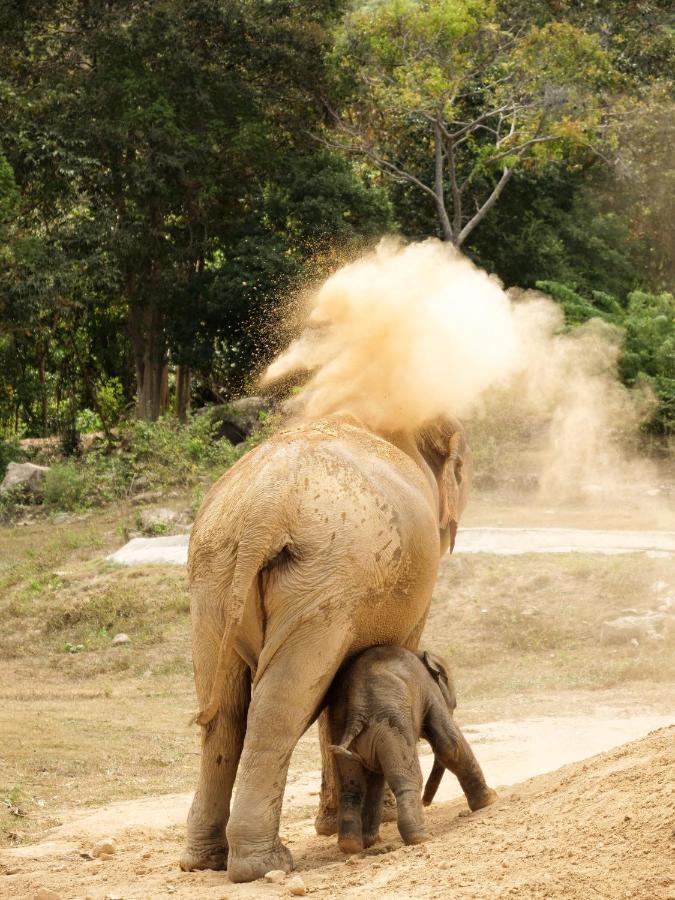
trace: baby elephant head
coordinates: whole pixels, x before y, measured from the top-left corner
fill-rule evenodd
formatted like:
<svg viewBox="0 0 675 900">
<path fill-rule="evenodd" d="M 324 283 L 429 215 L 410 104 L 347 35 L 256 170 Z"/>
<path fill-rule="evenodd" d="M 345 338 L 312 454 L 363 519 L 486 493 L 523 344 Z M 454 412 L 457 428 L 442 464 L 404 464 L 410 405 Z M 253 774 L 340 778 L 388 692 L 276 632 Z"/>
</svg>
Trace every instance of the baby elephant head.
<svg viewBox="0 0 675 900">
<path fill-rule="evenodd" d="M 451 715 L 454 711 L 457 705 L 454 683 L 447 664 L 442 658 L 425 650 L 421 657 L 424 664 L 431 676 L 438 685 Z"/>
</svg>

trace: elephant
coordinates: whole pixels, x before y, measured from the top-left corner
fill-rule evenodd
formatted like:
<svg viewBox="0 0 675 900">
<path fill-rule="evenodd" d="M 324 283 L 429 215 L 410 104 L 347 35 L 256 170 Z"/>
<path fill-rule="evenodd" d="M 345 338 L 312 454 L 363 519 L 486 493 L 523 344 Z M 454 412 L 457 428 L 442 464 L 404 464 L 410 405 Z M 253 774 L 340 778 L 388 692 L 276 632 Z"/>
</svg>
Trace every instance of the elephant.
<svg viewBox="0 0 675 900">
<path fill-rule="evenodd" d="M 454 546 L 459 519 L 467 500 L 473 461 L 463 428 L 456 419 L 439 418 L 416 430 L 377 434 L 351 415 L 333 414 L 322 419 L 291 424 L 246 454 L 210 488 L 196 517 L 189 541 L 188 564 L 194 674 L 201 730 L 201 755 L 198 787 L 188 816 L 187 843 L 179 863 L 184 870 L 225 867 L 232 882 L 253 881 L 272 869 L 292 870 L 293 858 L 278 836 L 280 813 L 290 756 L 299 738 L 320 713 L 333 678 L 346 659 L 371 645 L 417 646 L 426 617 L 441 555 Z M 324 774 L 316 830 L 322 834 L 336 832 L 336 805 L 326 723 L 322 715 L 320 729 Z M 236 774 L 238 790 L 229 809 Z"/>
<path fill-rule="evenodd" d="M 453 682 L 443 660 L 427 651 L 416 653 L 402 647 L 376 646 L 363 652 L 347 664 L 336 676 L 328 696 L 328 723 L 336 761 L 339 800 L 338 823 L 338 845 L 345 854 L 358 853 L 375 843 L 378 838 L 383 791 L 386 782 L 396 797 L 398 830 L 405 844 L 418 844 L 430 839 L 423 822 L 421 794 L 422 775 L 415 745 L 423 736 L 434 749 L 435 762 L 424 792 L 424 805 L 431 803 L 446 767 L 457 775 L 472 812 L 496 801 L 497 793 L 487 786 L 481 769 L 468 743 L 452 719 L 456 704 Z"/>
</svg>

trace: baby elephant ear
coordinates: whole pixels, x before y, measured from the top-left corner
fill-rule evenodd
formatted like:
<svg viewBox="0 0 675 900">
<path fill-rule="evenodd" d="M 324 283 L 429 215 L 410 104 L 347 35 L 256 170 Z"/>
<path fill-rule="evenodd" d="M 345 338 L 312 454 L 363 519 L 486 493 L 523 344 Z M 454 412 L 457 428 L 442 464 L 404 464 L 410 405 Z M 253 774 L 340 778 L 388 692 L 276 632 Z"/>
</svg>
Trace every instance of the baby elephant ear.
<svg viewBox="0 0 675 900">
<path fill-rule="evenodd" d="M 443 668 L 437 659 L 427 651 L 424 651 L 422 659 L 423 659 L 424 664 L 434 679 L 438 681 L 443 672 Z"/>
</svg>

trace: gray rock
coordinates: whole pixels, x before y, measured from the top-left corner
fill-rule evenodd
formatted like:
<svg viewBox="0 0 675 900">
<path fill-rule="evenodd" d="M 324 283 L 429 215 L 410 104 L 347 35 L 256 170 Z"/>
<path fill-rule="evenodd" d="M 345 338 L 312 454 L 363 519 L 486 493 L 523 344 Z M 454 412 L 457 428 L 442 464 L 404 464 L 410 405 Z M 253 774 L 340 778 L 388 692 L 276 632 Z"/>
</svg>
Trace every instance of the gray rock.
<svg viewBox="0 0 675 900">
<path fill-rule="evenodd" d="M 24 490 L 32 493 L 36 493 L 40 491 L 42 487 L 45 475 L 49 471 L 49 467 L 41 466 L 30 463 L 20 463 L 10 462 L 7 467 L 5 476 L 0 487 L 0 493 L 6 493 L 15 490 Z"/>
<path fill-rule="evenodd" d="M 174 530 L 175 526 L 180 525 L 182 518 L 182 514 L 174 510 L 163 507 L 156 507 L 143 510 L 138 514 L 137 519 L 138 526 L 143 533 L 148 534 L 164 534 Z"/>
<path fill-rule="evenodd" d="M 631 643 L 635 640 L 639 642 L 643 640 L 662 640 L 667 626 L 668 617 L 664 614 L 651 612 L 644 615 L 624 616 L 611 621 L 604 622 L 601 628 L 600 641 L 602 645 L 614 645 Z"/>
</svg>

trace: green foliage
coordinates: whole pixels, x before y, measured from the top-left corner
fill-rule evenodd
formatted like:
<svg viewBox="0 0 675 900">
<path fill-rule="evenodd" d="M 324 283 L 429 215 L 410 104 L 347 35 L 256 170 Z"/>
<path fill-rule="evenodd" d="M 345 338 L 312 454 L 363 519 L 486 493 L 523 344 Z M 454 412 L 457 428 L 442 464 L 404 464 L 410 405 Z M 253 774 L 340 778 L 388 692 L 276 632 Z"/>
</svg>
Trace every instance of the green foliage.
<svg viewBox="0 0 675 900">
<path fill-rule="evenodd" d="M 512 26 L 497 15 L 497 5 L 485 0 L 400 0 L 360 4 L 347 13 L 336 32 L 332 58 L 338 109 L 333 114 L 344 147 L 361 154 L 393 179 L 413 185 L 436 208 L 441 236 L 460 247 L 495 204 L 515 170 L 525 166 L 532 171 L 552 163 L 582 161 L 591 143 L 601 138 L 606 141 L 612 124 L 608 114 L 619 78 L 598 36 L 568 22 L 526 23 Z"/>
<path fill-rule="evenodd" d="M 595 316 L 603 314 L 603 317 L 611 320 L 613 316 L 602 309 L 591 301 L 585 298 L 566 285 L 551 281 L 537 281 L 536 287 L 551 296 L 563 309 L 566 322 L 572 325 L 580 324 Z M 610 305 L 618 310 L 620 309 L 614 300 L 610 297 L 608 305 L 608 295 L 601 294 L 603 306 Z"/>
<path fill-rule="evenodd" d="M 620 364 L 622 375 L 629 384 L 635 383 L 642 377 L 646 377 L 652 384 L 659 399 L 659 406 L 655 419 L 656 428 L 668 434 L 675 434 L 675 296 L 669 293 L 653 294 L 636 291 L 629 296 L 628 308 L 622 323 L 626 333 L 624 350 Z"/>
<path fill-rule="evenodd" d="M 537 287 L 548 294 L 562 306 L 567 324 L 574 326 L 597 316 L 622 327 L 624 337 L 619 369 L 625 384 L 635 385 L 641 382 L 650 384 L 656 395 L 658 404 L 650 425 L 653 430 L 668 434 L 675 432 L 675 296 L 669 293 L 651 294 L 636 290 L 629 295 L 625 307 L 609 294 L 593 290 L 587 298 L 567 285 L 554 282 L 537 282 Z"/>
<path fill-rule="evenodd" d="M 4 477 L 7 467 L 10 462 L 16 462 L 20 461 L 25 457 L 21 449 L 18 440 L 13 438 L 5 439 L 0 436 L 0 482 Z"/>
<path fill-rule="evenodd" d="M 93 485 L 89 484 L 88 473 L 74 462 L 66 462 L 52 466 L 45 476 L 44 485 L 44 503 L 47 508 L 63 510 L 74 510 L 83 506 Z"/>
</svg>

